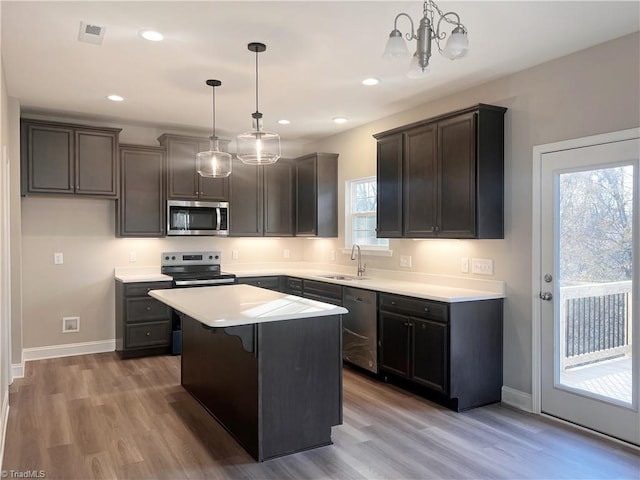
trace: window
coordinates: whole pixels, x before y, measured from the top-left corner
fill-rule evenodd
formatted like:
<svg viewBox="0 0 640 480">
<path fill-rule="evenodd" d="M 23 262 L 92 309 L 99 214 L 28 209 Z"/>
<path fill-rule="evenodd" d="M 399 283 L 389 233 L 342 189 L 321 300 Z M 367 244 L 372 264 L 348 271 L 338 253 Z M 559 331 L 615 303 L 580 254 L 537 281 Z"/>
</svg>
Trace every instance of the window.
<svg viewBox="0 0 640 480">
<path fill-rule="evenodd" d="M 355 242 L 364 249 L 371 250 L 388 250 L 388 239 L 376 238 L 377 185 L 376 181 L 376 177 L 368 177 L 346 181 L 345 196 L 346 224 L 345 233 L 345 247 L 350 249 Z"/>
</svg>

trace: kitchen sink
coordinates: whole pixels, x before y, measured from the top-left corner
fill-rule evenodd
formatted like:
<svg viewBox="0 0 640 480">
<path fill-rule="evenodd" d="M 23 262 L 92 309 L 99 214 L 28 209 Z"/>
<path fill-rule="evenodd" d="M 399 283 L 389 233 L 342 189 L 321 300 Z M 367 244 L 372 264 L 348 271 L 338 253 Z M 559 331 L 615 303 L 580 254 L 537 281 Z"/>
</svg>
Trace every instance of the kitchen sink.
<svg viewBox="0 0 640 480">
<path fill-rule="evenodd" d="M 328 274 L 324 275 L 318 275 L 318 277 L 328 279 L 338 280 L 349 281 L 365 280 L 369 278 L 367 277 L 360 277 L 348 275 L 340 274 Z"/>
</svg>

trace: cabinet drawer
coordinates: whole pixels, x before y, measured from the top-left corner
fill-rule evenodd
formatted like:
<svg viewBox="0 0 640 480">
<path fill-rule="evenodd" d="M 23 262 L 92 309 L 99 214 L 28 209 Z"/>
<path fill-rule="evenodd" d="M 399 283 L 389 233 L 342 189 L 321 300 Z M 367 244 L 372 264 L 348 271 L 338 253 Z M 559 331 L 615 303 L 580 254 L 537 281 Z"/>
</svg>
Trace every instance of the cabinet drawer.
<svg viewBox="0 0 640 480">
<path fill-rule="evenodd" d="M 136 296 L 147 297 L 150 290 L 161 289 L 165 289 L 172 288 L 172 284 L 170 280 L 165 282 L 158 282 L 130 283 L 124 284 L 124 290 L 125 296 L 130 297 Z"/>
<path fill-rule="evenodd" d="M 238 284 L 246 284 L 255 286 L 267 289 L 275 290 L 279 290 L 279 276 L 265 276 L 263 277 L 250 277 L 238 278 L 237 281 Z"/>
<path fill-rule="evenodd" d="M 340 306 L 342 302 L 342 286 L 335 284 L 309 280 L 303 280 L 303 293 L 305 297 L 333 303 Z M 334 300 L 332 302 L 328 299 Z"/>
<path fill-rule="evenodd" d="M 384 294 L 380 294 L 379 298 L 380 305 L 380 309 L 390 311 L 399 312 L 410 315 L 427 318 L 444 322 L 448 322 L 448 308 L 447 304 L 425 300 L 418 299 L 394 295 Z"/>
<path fill-rule="evenodd" d="M 286 277 L 286 290 L 294 294 L 302 294 L 302 280 L 297 278 Z"/>
<path fill-rule="evenodd" d="M 170 326 L 170 322 L 167 321 L 163 322 L 157 322 L 126 326 L 126 336 L 125 347 L 128 348 L 140 347 L 159 346 L 169 345 L 171 331 Z"/>
<path fill-rule="evenodd" d="M 125 300 L 126 310 L 126 319 L 127 323 L 146 322 L 156 320 L 166 320 L 170 319 L 171 311 L 170 307 L 150 297 L 140 297 L 138 298 L 128 298 Z"/>
</svg>

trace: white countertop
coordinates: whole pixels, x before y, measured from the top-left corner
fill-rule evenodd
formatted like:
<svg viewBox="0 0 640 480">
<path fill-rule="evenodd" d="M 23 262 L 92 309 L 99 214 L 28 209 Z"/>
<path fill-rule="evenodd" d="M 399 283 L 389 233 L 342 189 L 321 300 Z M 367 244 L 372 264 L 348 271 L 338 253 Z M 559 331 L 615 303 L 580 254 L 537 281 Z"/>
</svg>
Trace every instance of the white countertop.
<svg viewBox="0 0 640 480">
<path fill-rule="evenodd" d="M 115 279 L 124 283 L 147 282 L 168 281 L 172 281 L 172 277 L 160 273 L 160 267 L 115 267 Z"/>
<path fill-rule="evenodd" d="M 223 285 L 221 286 L 177 289 L 151 290 L 149 295 L 210 327 L 229 327 L 268 322 L 323 316 L 343 314 L 348 312 L 345 308 L 325 303 L 247 285 Z"/>
<path fill-rule="evenodd" d="M 375 291 L 409 296 L 413 297 L 450 303 L 505 298 L 504 290 L 496 288 L 495 291 L 472 289 L 439 284 L 389 279 L 378 277 L 369 277 L 365 275 L 363 279 L 347 280 L 329 279 L 322 276 L 336 272 L 308 270 L 247 271 L 226 270 L 240 277 L 283 275 L 338 284 L 349 287 L 366 289 Z M 355 275 L 346 274 L 354 278 Z"/>
</svg>

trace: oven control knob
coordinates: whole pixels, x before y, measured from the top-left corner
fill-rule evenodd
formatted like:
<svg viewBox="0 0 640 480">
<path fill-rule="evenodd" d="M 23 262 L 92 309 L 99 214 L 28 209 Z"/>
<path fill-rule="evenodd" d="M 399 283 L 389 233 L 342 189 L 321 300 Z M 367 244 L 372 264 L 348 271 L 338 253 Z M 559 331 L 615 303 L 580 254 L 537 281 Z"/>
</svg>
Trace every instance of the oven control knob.
<svg viewBox="0 0 640 480">
<path fill-rule="evenodd" d="M 165 260 L 169 260 L 169 256 L 165 256 Z"/>
<path fill-rule="evenodd" d="M 174 256 L 172 256 L 171 259 L 174 260 L 177 258 Z"/>
<path fill-rule="evenodd" d="M 215 259 L 219 259 L 219 255 L 217 255 L 216 254 Z"/>
<path fill-rule="evenodd" d="M 209 260 L 212 260 L 213 258 L 214 257 L 210 255 L 209 258 Z"/>
</svg>

